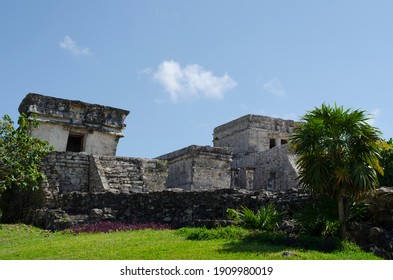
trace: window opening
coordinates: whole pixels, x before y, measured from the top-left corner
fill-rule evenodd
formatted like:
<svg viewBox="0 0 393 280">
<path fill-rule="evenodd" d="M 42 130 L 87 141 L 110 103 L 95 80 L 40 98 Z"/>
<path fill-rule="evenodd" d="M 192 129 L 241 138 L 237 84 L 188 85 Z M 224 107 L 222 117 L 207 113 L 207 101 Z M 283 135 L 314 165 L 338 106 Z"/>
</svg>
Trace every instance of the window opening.
<svg viewBox="0 0 393 280">
<path fill-rule="evenodd" d="M 82 152 L 83 150 L 83 135 L 78 135 L 70 134 L 68 138 L 67 144 L 66 151 L 75 152 Z"/>
<path fill-rule="evenodd" d="M 275 139 L 271 138 L 270 141 L 270 149 L 274 148 L 276 146 L 276 142 Z"/>
<path fill-rule="evenodd" d="M 285 139 L 281 139 L 281 145 L 284 145 L 288 143 L 288 140 Z"/>
</svg>

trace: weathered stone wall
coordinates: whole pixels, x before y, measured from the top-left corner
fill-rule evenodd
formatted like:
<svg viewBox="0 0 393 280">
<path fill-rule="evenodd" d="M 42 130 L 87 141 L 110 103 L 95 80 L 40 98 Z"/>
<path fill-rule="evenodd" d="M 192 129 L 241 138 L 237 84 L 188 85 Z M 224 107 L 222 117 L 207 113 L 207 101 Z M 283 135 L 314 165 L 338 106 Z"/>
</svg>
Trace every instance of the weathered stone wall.
<svg viewBox="0 0 393 280">
<path fill-rule="evenodd" d="M 229 188 L 231 183 L 230 166 L 230 160 L 226 157 L 219 157 L 219 158 L 209 155 L 201 156 L 196 158 L 194 162 L 193 169 L 193 179 L 194 183 L 192 189 L 193 190 L 201 190 L 218 189 Z"/>
<path fill-rule="evenodd" d="M 47 122 L 41 122 L 39 126 L 32 131 L 31 134 L 32 137 L 47 141 L 53 146 L 55 151 L 59 151 L 62 152 L 66 151 L 67 142 L 69 133 L 69 130 L 67 129 L 63 126 L 61 126 Z"/>
<path fill-rule="evenodd" d="M 43 160 L 42 167 L 42 171 L 46 174 L 47 179 L 44 183 L 45 188 L 54 195 L 72 192 L 113 192 L 117 193 L 124 192 L 144 192 L 164 190 L 167 176 L 167 167 L 161 160 L 120 157 L 88 155 L 84 153 L 62 152 L 52 152 Z"/>
<path fill-rule="evenodd" d="M 280 191 L 298 187 L 298 183 L 297 179 L 298 175 L 295 160 L 296 160 L 295 155 L 289 152 L 288 145 L 282 145 L 263 152 L 251 153 L 240 158 L 234 159 L 232 163 L 232 176 L 237 177 L 232 180 L 235 187 L 258 191 L 264 190 L 273 191 Z"/>
<path fill-rule="evenodd" d="M 84 151 L 88 154 L 96 154 L 112 156 L 116 154 L 117 147 L 119 139 L 119 136 L 115 134 L 110 134 L 99 131 L 81 131 L 80 135 L 81 134 L 85 136 L 84 143 Z"/>
<path fill-rule="evenodd" d="M 91 191 L 95 192 L 106 191 L 118 193 L 121 192 L 142 192 L 157 191 L 165 189 L 165 184 L 167 176 L 167 167 L 163 161 L 152 159 L 131 158 L 125 157 L 95 156 L 92 156 L 97 172 L 101 180 L 102 188 L 96 186 L 92 186 Z"/>
<path fill-rule="evenodd" d="M 168 162 L 169 166 L 167 184 L 166 182 L 167 188 L 180 188 L 186 190 L 216 189 L 229 188 L 231 183 L 230 165 L 232 158 L 231 150 L 224 148 L 217 148 L 206 146 L 199 146 L 193 145 L 177 151 L 158 157 L 158 159 Z"/>
<path fill-rule="evenodd" d="M 368 202 L 370 206 L 369 209 L 369 214 L 368 218 L 374 225 L 382 227 L 389 230 L 393 232 L 393 188 L 383 187 L 378 189 L 374 196 L 370 198 Z"/>
<path fill-rule="evenodd" d="M 40 126 L 32 130 L 31 135 L 37 138 L 48 141 L 54 147 L 56 151 L 72 151 L 85 152 L 89 154 L 110 155 L 115 155 L 119 138 L 123 137 L 122 131 L 125 127 L 124 121 L 129 112 L 121 109 L 78 101 L 51 97 L 33 93 L 29 93 L 23 100 L 19 107 L 19 113 L 34 114 Z M 68 145 L 70 139 L 79 142 L 76 149 L 75 145 Z"/>
<path fill-rule="evenodd" d="M 233 160 L 231 166 L 231 186 L 249 190 L 258 190 L 279 191 L 297 187 L 297 170 L 295 164 L 295 157 L 288 150 L 287 144 L 290 136 L 296 124 L 294 121 L 255 115 L 247 115 L 240 118 L 215 128 L 214 131 L 214 147 L 230 147 L 233 151 Z"/>
<path fill-rule="evenodd" d="M 47 179 L 45 183 L 50 190 L 56 194 L 59 193 L 59 194 L 76 191 L 85 192 L 89 191 L 89 170 L 90 164 L 88 155 L 83 153 L 61 152 L 52 152 L 43 161 L 41 169 L 46 175 Z"/>
<path fill-rule="evenodd" d="M 366 202 L 368 206 L 367 211 L 363 218 L 356 222 L 352 223 L 348 226 L 348 237 L 366 250 L 374 253 L 386 259 L 393 259 L 393 189 L 391 188 L 382 187 L 378 189 L 375 195 L 370 198 Z"/>
<path fill-rule="evenodd" d="M 310 197 L 295 190 L 277 193 L 263 192 L 258 193 L 231 189 L 225 189 L 206 191 L 182 191 L 178 189 L 157 192 L 143 193 L 123 193 L 117 194 L 109 192 L 99 193 L 66 193 L 57 198 L 57 207 L 37 209 L 31 221 L 36 225 L 52 229 L 66 228 L 81 223 L 86 223 L 101 220 L 107 220 L 120 221 L 126 223 L 166 223 L 176 227 L 206 225 L 211 225 L 227 221 L 227 208 L 238 208 L 243 205 L 255 210 L 268 203 L 275 203 L 279 209 L 290 215 L 293 211 L 297 211 Z"/>
<path fill-rule="evenodd" d="M 283 119 L 254 115 L 247 115 L 240 118 L 215 128 L 213 133 L 214 139 L 213 138 L 214 147 L 229 147 L 233 149 L 233 154 L 234 158 L 242 157 L 250 153 L 262 152 L 268 150 L 274 146 L 278 146 L 287 143 L 290 134 L 295 126 L 295 122 L 291 120 L 283 120 Z"/>
</svg>

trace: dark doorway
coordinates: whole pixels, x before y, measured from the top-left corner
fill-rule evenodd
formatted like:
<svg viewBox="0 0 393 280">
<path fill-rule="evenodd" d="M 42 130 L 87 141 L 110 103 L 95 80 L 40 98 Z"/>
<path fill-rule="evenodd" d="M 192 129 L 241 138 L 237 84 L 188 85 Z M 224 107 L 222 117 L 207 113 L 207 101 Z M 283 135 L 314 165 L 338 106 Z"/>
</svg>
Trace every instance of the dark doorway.
<svg viewBox="0 0 393 280">
<path fill-rule="evenodd" d="M 271 140 L 270 138 L 270 149 L 274 148 L 276 145 L 276 140 L 272 138 Z"/>
<path fill-rule="evenodd" d="M 75 152 L 82 152 L 83 150 L 83 135 L 76 135 L 70 134 L 68 138 L 67 144 L 66 151 Z"/>
</svg>

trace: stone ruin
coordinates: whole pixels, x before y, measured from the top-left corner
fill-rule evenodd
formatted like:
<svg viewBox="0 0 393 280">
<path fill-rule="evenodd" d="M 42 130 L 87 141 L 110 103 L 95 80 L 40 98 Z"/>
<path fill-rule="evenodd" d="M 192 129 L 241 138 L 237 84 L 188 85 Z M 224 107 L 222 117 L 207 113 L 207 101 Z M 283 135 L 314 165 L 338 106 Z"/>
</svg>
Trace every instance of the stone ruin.
<svg viewBox="0 0 393 280">
<path fill-rule="evenodd" d="M 125 127 L 124 121 L 129 111 L 111 107 L 29 93 L 24 99 L 19 108 L 19 112 L 29 115 L 34 114 L 40 126 L 32 131 L 32 136 L 47 141 L 54 146 L 56 152 L 48 156 L 43 167 L 48 178 L 47 182 L 50 189 L 58 189 L 59 193 L 74 191 L 91 192 L 145 192 L 176 188 L 187 190 L 207 190 L 235 188 L 257 191 L 277 191 L 290 189 L 297 186 L 297 174 L 293 155 L 289 152 L 286 144 L 289 136 L 295 125 L 295 121 L 252 115 L 247 115 L 214 129 L 214 147 L 193 145 L 152 159 L 115 157 L 118 141 L 123 135 L 122 131 Z"/>
<path fill-rule="evenodd" d="M 43 183 L 40 202 L 27 217 L 34 224 L 53 229 L 89 222 L 97 218 L 97 214 L 90 215 L 90 211 L 102 213 L 101 219 L 124 220 L 130 222 L 156 221 L 170 223 L 177 226 L 194 224 L 199 220 L 217 220 L 217 215 L 225 220 L 226 208 L 235 203 L 226 200 L 237 196 L 232 194 L 240 191 L 240 196 L 250 196 L 253 192 L 285 191 L 297 187 L 296 178 L 297 174 L 292 155 L 288 150 L 286 143 L 295 123 L 293 121 L 254 115 L 248 115 L 218 127 L 214 131 L 214 146 L 190 146 L 152 159 L 115 156 L 118 142 L 125 127 L 124 121 L 129 111 L 111 107 L 29 93 L 24 99 L 19 108 L 19 112 L 31 116 L 33 113 L 40 126 L 31 132 L 32 136 L 48 141 L 56 149 L 42 161 L 42 169 L 47 178 Z M 178 205 L 184 203 L 182 196 L 188 196 L 184 192 L 191 194 L 192 200 L 186 211 Z M 212 205 L 203 210 L 197 205 Z M 183 209 L 188 216 L 179 213 L 178 209 Z M 136 213 L 135 205 L 139 205 L 141 210 Z M 138 200 L 121 205 L 131 199 Z M 219 208 L 213 206 L 220 203 Z"/>
<path fill-rule="evenodd" d="M 45 96 L 33 93 L 29 93 L 23 100 L 19 107 L 19 113 L 24 113 L 28 115 L 34 114 L 40 126 L 32 131 L 32 136 L 43 140 L 47 140 L 54 147 L 56 151 L 84 152 L 91 154 L 114 156 L 116 153 L 117 145 L 120 138 L 124 136 L 122 131 L 125 127 L 124 121 L 129 112 L 125 110 L 94 104 L 90 104 L 83 102 Z"/>
<path fill-rule="evenodd" d="M 180 188 L 184 190 L 199 190 L 222 189 L 229 188 L 231 184 L 230 169 L 231 169 L 232 153 L 230 149 L 205 146 L 199 146 L 193 145 L 177 151 L 158 157 L 158 159 L 168 163 L 168 176 L 166 182 L 166 188 Z"/>
<path fill-rule="evenodd" d="M 34 114 L 41 125 L 32 132 L 32 136 L 49 141 L 56 149 L 42 161 L 42 170 L 47 176 L 38 195 L 30 195 L 33 199 L 23 212 L 23 221 L 48 229 L 57 230 L 82 224 L 106 220 L 134 223 L 168 223 L 175 227 L 226 224 L 226 208 L 236 208 L 243 205 L 255 210 L 265 203 L 273 203 L 290 216 L 310 199 L 309 195 L 298 190 L 295 157 L 288 148 L 288 139 L 296 124 L 294 121 L 255 115 L 247 115 L 215 128 L 213 134 L 213 146 L 191 146 L 151 159 L 115 156 L 118 142 L 125 127 L 124 121 L 129 111 L 105 106 L 33 94 L 28 94 L 19 107 L 19 113 Z M 393 191 L 382 189 L 370 201 L 371 213 L 367 222 L 350 226 L 351 239 L 387 258 L 393 258 L 393 235 L 389 233 L 393 227 L 392 211 Z M 22 201 L 27 201 L 22 197 L 18 197 Z"/>
<path fill-rule="evenodd" d="M 245 189 L 255 191 L 282 191 L 297 187 L 297 171 L 295 163 L 295 157 L 288 149 L 288 140 L 296 124 L 295 121 L 256 115 L 247 115 L 240 118 L 215 128 L 213 135 L 214 139 L 213 142 L 215 147 L 229 147 L 233 151 L 232 156 L 231 173 L 232 187 Z"/>
</svg>

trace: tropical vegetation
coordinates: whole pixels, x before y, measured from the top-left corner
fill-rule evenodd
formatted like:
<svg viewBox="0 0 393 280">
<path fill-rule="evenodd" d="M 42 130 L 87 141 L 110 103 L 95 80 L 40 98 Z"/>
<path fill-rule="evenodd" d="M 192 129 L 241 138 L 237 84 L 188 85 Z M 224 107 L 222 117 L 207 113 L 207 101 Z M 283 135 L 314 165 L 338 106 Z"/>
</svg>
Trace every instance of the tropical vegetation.
<svg viewBox="0 0 393 280">
<path fill-rule="evenodd" d="M 21 114 L 18 119 L 18 125 L 17 129 L 9 115 L 5 115 L 0 122 L 0 219 L 3 213 L 15 216 L 9 208 L 10 202 L 15 196 L 19 196 L 22 191 L 33 191 L 39 189 L 41 182 L 45 179 L 45 175 L 41 170 L 41 166 L 42 158 L 54 149 L 47 142 L 30 136 L 32 129 L 38 127 L 38 123 L 33 115 L 29 118 L 26 114 Z"/>
<path fill-rule="evenodd" d="M 279 225 L 279 221 L 282 216 L 273 204 L 269 204 L 266 206 L 262 206 L 255 212 L 245 206 L 241 206 L 239 210 L 234 209 L 230 208 L 227 209 L 227 215 L 229 219 L 233 220 L 234 223 L 247 229 L 264 230 L 273 230 L 278 229 Z"/>
<path fill-rule="evenodd" d="M 298 156 L 297 164 L 299 168 L 299 183 L 301 187 L 318 196 L 335 199 L 337 203 L 342 236 L 345 237 L 345 219 L 344 200 L 357 200 L 369 194 L 379 186 L 377 173 L 383 174 L 383 170 L 379 162 L 381 150 L 384 142 L 380 137 L 380 131 L 368 123 L 370 117 L 365 111 L 348 109 L 336 105 L 332 106 L 324 104 L 307 113 L 302 118 L 302 123 L 297 126 L 290 138 L 290 146 Z"/>
<path fill-rule="evenodd" d="M 0 192 L 14 187 L 18 187 L 22 189 L 30 189 L 35 190 L 39 188 L 42 180 L 45 179 L 45 175 L 40 171 L 41 160 L 47 153 L 53 150 L 47 141 L 43 141 L 39 139 L 31 137 L 30 133 L 32 129 L 38 127 L 38 123 L 33 117 L 29 119 L 26 114 L 21 114 L 18 119 L 18 127 L 14 128 L 14 123 L 9 115 L 5 115 L 0 122 Z"/>
<path fill-rule="evenodd" d="M 381 153 L 380 164 L 384 171 L 384 174 L 378 174 L 379 185 L 381 186 L 388 187 L 393 187 L 393 140 L 391 137 L 387 142 L 386 140 L 387 146 L 382 149 Z"/>
</svg>

